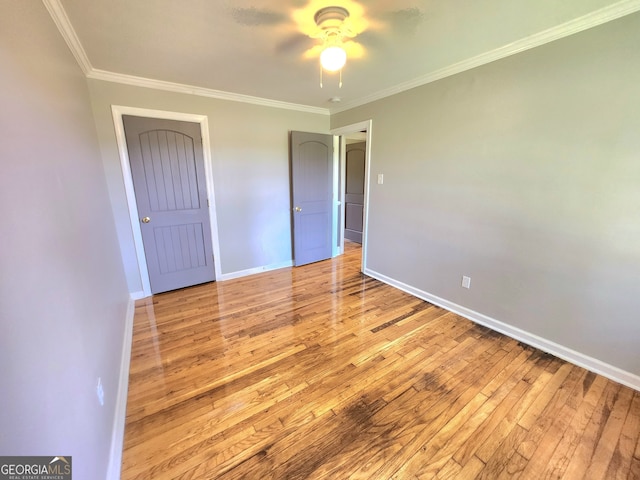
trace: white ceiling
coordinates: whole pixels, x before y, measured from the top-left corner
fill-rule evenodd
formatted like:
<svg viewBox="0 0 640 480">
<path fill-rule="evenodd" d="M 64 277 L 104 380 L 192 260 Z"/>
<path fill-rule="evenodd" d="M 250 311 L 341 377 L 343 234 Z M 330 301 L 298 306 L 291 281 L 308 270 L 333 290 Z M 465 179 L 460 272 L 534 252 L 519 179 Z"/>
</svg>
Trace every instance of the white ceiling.
<svg viewBox="0 0 640 480">
<path fill-rule="evenodd" d="M 302 105 L 313 111 L 324 109 L 338 111 L 462 71 L 640 10 L 640 0 L 378 0 L 355 2 L 351 0 L 293 0 L 288 2 L 270 0 L 43 0 L 88 76 L 181 91 L 191 91 L 205 95 L 267 103 L 292 108 Z M 313 15 L 319 8 L 332 5 L 345 6 L 352 14 L 353 20 L 369 26 L 354 39 L 366 49 L 363 58 L 349 58 L 343 72 L 343 87 L 339 89 L 337 75 L 325 75 L 324 88 L 320 88 L 319 60 L 304 58 L 305 51 L 317 43 L 300 32 L 300 23 L 313 23 Z M 331 97 L 341 97 L 340 104 L 328 102 Z"/>
</svg>

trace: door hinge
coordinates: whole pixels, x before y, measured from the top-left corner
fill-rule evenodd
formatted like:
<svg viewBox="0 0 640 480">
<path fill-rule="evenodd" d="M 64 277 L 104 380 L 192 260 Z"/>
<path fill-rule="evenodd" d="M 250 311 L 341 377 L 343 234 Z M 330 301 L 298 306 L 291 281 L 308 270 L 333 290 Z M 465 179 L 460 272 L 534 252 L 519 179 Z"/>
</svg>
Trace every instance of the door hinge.
<svg viewBox="0 0 640 480">
<path fill-rule="evenodd" d="M 207 199 L 207 207 L 210 208 L 210 201 L 211 200 Z"/>
</svg>

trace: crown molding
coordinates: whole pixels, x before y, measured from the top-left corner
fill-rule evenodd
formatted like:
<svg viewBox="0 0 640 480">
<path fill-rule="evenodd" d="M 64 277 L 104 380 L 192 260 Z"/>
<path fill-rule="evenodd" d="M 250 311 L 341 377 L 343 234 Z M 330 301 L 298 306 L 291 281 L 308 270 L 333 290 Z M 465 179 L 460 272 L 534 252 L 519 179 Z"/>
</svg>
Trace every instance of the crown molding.
<svg viewBox="0 0 640 480">
<path fill-rule="evenodd" d="M 459 62 L 414 79 L 380 91 L 354 101 L 345 103 L 330 109 L 331 114 L 342 112 L 360 106 L 454 75 L 542 45 L 622 17 L 640 10 L 640 0 L 623 0 L 614 4 L 595 11 L 560 25 L 532 35 L 493 50 Z"/>
<path fill-rule="evenodd" d="M 329 115 L 329 109 L 262 98 L 189 85 L 164 81 L 129 75 L 121 74 L 97 69 L 93 69 L 87 74 L 87 78 L 129 85 L 173 92 L 200 96 L 263 106 L 317 114 Z"/>
<path fill-rule="evenodd" d="M 42 0 L 49 13 L 79 65 L 84 74 L 88 75 L 93 69 L 88 57 L 64 9 L 59 0 Z"/>
<path fill-rule="evenodd" d="M 316 114 L 329 115 L 329 109 L 262 98 L 188 85 L 116 73 L 93 68 L 85 51 L 62 5 L 60 0 L 42 0 L 50 15 L 86 77 L 106 81 L 154 89 L 245 103 L 275 108 L 284 109 Z"/>
</svg>

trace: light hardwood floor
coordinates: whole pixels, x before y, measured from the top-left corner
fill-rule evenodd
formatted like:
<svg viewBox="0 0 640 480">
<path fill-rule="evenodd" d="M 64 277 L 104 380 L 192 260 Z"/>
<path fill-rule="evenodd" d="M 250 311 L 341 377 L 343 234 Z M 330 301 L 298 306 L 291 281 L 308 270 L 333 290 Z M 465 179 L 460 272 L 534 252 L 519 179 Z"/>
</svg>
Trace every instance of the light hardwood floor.
<svg viewBox="0 0 640 480">
<path fill-rule="evenodd" d="M 275 271 L 244 278 L 198 286 L 139 301 L 136 305 L 122 479 L 406 479 L 411 478 L 640 479 L 640 393 L 473 323 L 359 273 L 360 251 L 351 244 L 345 256 L 303 267 Z"/>
</svg>

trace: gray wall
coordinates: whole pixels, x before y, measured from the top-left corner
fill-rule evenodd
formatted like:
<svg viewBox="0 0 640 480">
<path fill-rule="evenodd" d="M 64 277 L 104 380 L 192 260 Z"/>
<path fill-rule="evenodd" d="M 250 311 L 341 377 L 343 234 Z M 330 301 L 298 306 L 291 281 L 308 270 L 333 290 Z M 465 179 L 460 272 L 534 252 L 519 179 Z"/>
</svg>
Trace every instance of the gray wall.
<svg viewBox="0 0 640 480">
<path fill-rule="evenodd" d="M 203 115 L 207 115 L 209 123 L 221 258 L 217 259 L 224 274 L 290 262 L 292 254 L 291 245 L 288 134 L 290 130 L 328 132 L 330 116 L 254 105 L 130 86 L 96 80 L 88 80 L 97 127 L 129 288 L 132 293 L 143 290 L 138 271 L 111 110 L 112 105 Z"/>
<path fill-rule="evenodd" d="M 332 129 L 372 118 L 371 174 L 385 173 L 385 185 L 371 184 L 368 267 L 383 275 L 638 375 L 640 371 L 640 181 L 640 14 L 636 14 L 464 73 L 332 116 Z M 462 274 L 472 277 L 471 290 L 460 288 Z"/>
<path fill-rule="evenodd" d="M 0 270 L 0 455 L 73 455 L 74 479 L 104 478 L 109 455 L 128 297 L 85 78 L 41 2 L 4 0 L 0 2 L 0 103 L 2 107 L 0 115 Z M 101 376 L 107 398 L 104 406 L 99 405 L 95 389 L 97 377 Z"/>
</svg>

